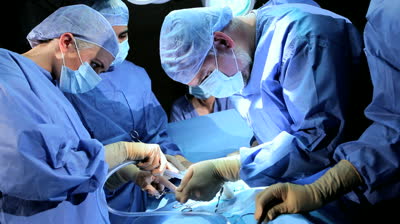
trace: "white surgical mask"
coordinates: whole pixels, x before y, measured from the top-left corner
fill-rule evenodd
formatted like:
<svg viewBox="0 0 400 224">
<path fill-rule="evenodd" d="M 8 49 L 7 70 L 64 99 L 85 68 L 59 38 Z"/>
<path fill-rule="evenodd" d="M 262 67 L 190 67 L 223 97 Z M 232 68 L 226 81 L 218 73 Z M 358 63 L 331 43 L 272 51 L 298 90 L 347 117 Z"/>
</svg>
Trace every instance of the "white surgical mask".
<svg viewBox="0 0 400 224">
<path fill-rule="evenodd" d="M 60 78 L 59 87 L 62 91 L 74 94 L 87 92 L 97 86 L 97 85 L 101 80 L 101 78 L 93 69 L 87 62 L 82 62 L 82 60 L 77 46 L 75 41 L 76 49 L 81 63 L 80 67 L 75 71 L 65 66 L 64 54 L 61 51 L 63 63 L 61 70 Z"/>
<path fill-rule="evenodd" d="M 217 56 L 216 55 L 216 51 L 214 48 L 216 65 L 217 68 L 198 86 L 203 90 L 205 94 L 209 94 L 217 98 L 223 98 L 231 96 L 244 88 L 244 82 L 242 74 L 239 69 L 236 57 L 234 53 L 233 49 L 231 49 L 234 57 L 237 69 L 237 73 L 230 77 L 221 72 L 218 68 Z"/>
<path fill-rule="evenodd" d="M 128 54 L 130 47 L 128 41 L 128 39 L 126 39 L 126 40 L 120 43 L 119 44 L 119 51 L 115 59 L 111 64 L 111 66 L 114 66 L 119 64 L 123 62 L 126 58 Z"/>
</svg>

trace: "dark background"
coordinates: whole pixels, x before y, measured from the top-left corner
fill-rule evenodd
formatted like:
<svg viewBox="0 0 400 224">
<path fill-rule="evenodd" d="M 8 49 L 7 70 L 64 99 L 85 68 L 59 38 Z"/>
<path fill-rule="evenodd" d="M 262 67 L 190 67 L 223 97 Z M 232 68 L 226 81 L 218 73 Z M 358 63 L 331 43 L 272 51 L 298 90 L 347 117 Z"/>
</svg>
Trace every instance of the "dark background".
<svg viewBox="0 0 400 224">
<path fill-rule="evenodd" d="M 125 0 L 124 1 L 128 6 L 130 11 L 129 32 L 129 37 L 130 51 L 127 59 L 140 66 L 145 68 L 152 81 L 152 88 L 160 103 L 168 114 L 173 101 L 186 92 L 186 87 L 182 84 L 173 81 L 162 70 L 159 57 L 159 34 L 163 19 L 169 12 L 176 9 L 196 7 L 202 6 L 201 0 L 172 0 L 163 4 L 135 5 Z M 3 5 L 0 21 L 1 32 L 0 39 L 0 47 L 8 49 L 19 53 L 23 53 L 29 50 L 30 46 L 26 40 L 26 36 L 30 30 L 58 8 L 62 6 L 81 3 L 90 5 L 96 0 L 13 0 L 15 1 L 9 2 L 7 6 Z M 362 3 L 352 3 L 348 0 L 315 0 L 323 8 L 327 9 L 350 19 L 362 34 L 366 20 L 365 17 L 369 4 L 369 0 L 367 0 Z M 365 105 L 371 100 L 370 95 L 361 94 L 363 91 L 360 90 L 360 99 L 359 103 Z M 364 75 L 369 75 L 366 62 L 363 59 L 361 73 Z M 268 0 L 257 0 L 255 4 L 255 9 L 261 6 Z M 370 87 L 370 83 L 360 83 L 359 88 Z M 136 85 L 140 85 L 140 83 L 132 83 L 132 89 Z"/>
</svg>

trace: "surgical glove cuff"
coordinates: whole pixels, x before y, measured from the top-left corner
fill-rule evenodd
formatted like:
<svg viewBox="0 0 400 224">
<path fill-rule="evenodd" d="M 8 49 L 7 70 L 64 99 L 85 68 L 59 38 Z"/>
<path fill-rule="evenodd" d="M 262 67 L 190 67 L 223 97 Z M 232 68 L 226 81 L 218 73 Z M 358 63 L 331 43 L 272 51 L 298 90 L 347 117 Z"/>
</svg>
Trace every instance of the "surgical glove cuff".
<svg viewBox="0 0 400 224">
<path fill-rule="evenodd" d="M 145 143 L 137 142 L 124 142 L 126 150 L 127 159 L 130 160 L 141 160 L 145 159 L 147 155 L 146 150 L 146 145 Z"/>
<path fill-rule="evenodd" d="M 329 170 L 320 178 L 312 184 L 308 185 L 317 194 L 324 204 L 336 199 L 342 195 L 347 193 L 356 187 L 362 184 L 363 180 L 356 169 L 348 160 L 342 160 Z"/>
<path fill-rule="evenodd" d="M 122 163 L 127 160 L 127 152 L 125 144 L 125 142 L 118 142 L 110 144 L 104 146 L 105 148 L 105 160 L 108 164 L 110 169 Z"/>
<path fill-rule="evenodd" d="M 240 167 L 240 160 L 238 156 L 233 156 L 231 157 L 227 157 L 219 159 L 211 160 L 214 165 L 216 169 L 215 169 L 217 174 L 226 181 L 236 181 L 240 179 L 239 175 Z"/>
<path fill-rule="evenodd" d="M 114 167 L 122 163 L 127 160 L 143 160 L 147 157 L 146 150 L 146 144 L 142 143 L 132 142 L 127 142 L 121 141 L 119 142 L 114 143 L 106 145 L 105 146 L 105 159 L 108 164 L 110 168 Z"/>
</svg>

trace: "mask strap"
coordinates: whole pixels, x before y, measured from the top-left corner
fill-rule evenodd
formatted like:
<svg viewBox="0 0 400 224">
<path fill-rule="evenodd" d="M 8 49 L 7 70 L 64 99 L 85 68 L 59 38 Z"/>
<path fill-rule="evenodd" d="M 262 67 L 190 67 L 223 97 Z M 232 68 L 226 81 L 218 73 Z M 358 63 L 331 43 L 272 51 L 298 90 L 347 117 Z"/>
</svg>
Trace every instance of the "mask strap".
<svg viewBox="0 0 400 224">
<path fill-rule="evenodd" d="M 235 61 L 238 72 L 239 72 L 239 69 L 236 56 L 234 52 L 233 48 L 231 48 Z"/>
<path fill-rule="evenodd" d="M 78 54 L 78 56 L 81 62 L 82 65 L 83 63 L 83 62 L 81 58 L 80 53 L 78 48 L 77 43 L 75 40 L 75 38 L 73 38 L 73 40 L 75 44 L 76 49 Z"/>
<path fill-rule="evenodd" d="M 63 52 L 61 50 L 60 48 L 60 50 L 62 55 L 63 66 L 64 65 L 65 67 L 65 61 Z"/>
<path fill-rule="evenodd" d="M 213 44 L 212 46 L 213 46 L 214 55 L 216 64 L 217 70 L 220 70 L 218 68 L 217 55 L 216 56 L 217 53 L 215 48 Z"/>
</svg>

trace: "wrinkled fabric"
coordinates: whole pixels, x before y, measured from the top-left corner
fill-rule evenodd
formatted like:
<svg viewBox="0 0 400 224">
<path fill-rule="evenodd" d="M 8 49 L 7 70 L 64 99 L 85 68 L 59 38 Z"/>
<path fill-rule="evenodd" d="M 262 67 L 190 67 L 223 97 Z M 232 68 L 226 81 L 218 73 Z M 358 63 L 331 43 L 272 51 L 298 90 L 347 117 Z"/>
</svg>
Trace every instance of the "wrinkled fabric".
<svg viewBox="0 0 400 224">
<path fill-rule="evenodd" d="M 0 223 L 109 223 L 104 193 L 102 187 L 107 171 L 107 165 L 104 160 L 104 152 L 102 144 L 96 140 L 91 139 L 72 106 L 57 87 L 49 72 L 40 67 L 31 60 L 23 56 L 4 49 L 0 49 L 0 128 L 1 132 L 0 141 L 0 163 L 2 167 L 0 174 Z"/>
<path fill-rule="evenodd" d="M 76 109 L 83 123 L 93 138 L 95 138 L 102 142 L 104 145 L 120 141 L 140 141 L 146 143 L 154 143 L 159 144 L 163 152 L 170 155 L 181 154 L 179 148 L 171 141 L 166 132 L 166 127 L 168 120 L 165 112 L 151 90 L 151 82 L 145 70 L 125 60 L 123 63 L 117 65 L 107 72 L 101 74 L 102 80 L 96 88 L 84 94 L 65 94 L 68 99 Z M 147 194 L 134 184 L 129 183 L 124 185 L 115 191 L 111 192 L 107 191 L 107 199 L 113 208 L 123 211 L 144 211 L 147 198 Z M 124 223 L 124 219 L 110 214 L 111 223 Z"/>
<path fill-rule="evenodd" d="M 50 40 L 56 38 L 58 38 L 63 34 L 68 32 L 73 34 L 76 38 L 96 45 L 106 50 L 114 57 L 118 54 L 118 42 L 115 33 L 110 24 L 100 13 L 85 5 L 80 4 L 62 7 L 60 8 L 50 15 L 39 24 L 33 28 L 27 36 L 27 38 L 32 48 L 38 45 L 42 41 Z"/>
<path fill-rule="evenodd" d="M 366 17 L 367 21 L 364 31 L 365 52 L 367 59 L 374 88 L 372 101 L 365 111 L 366 116 L 373 121 L 372 125 L 368 127 L 358 140 L 340 145 L 335 153 L 335 160 L 346 159 L 354 165 L 365 182 L 365 186 L 358 189 L 361 199 L 373 204 L 386 201 L 390 199 L 396 198 L 400 200 L 400 149 L 399 145 L 400 141 L 400 85 L 399 81 L 400 75 L 400 62 L 398 58 L 400 54 L 400 46 L 397 44 L 400 37 L 400 23 L 398 19 L 398 13 L 400 10 L 400 2 L 395 0 L 372 0 Z"/>
<path fill-rule="evenodd" d="M 183 96 L 182 96 L 176 100 L 174 102 L 171 108 L 170 115 L 170 122 L 174 122 L 188 119 L 199 116 L 199 115 L 193 106 L 190 99 L 193 97 L 187 94 Z M 213 109 L 213 113 L 225 110 L 232 109 L 233 109 L 233 106 L 229 99 L 230 98 L 216 98 L 214 104 Z"/>
<path fill-rule="evenodd" d="M 294 181 L 309 176 L 330 166 L 333 162 L 332 157 L 333 151 L 338 144 L 349 139 L 355 139 L 357 135 L 348 131 L 351 126 L 352 116 L 363 116 L 359 114 L 353 115 L 349 101 L 353 93 L 354 87 L 350 87 L 352 80 L 357 78 L 356 73 L 361 52 L 361 38 L 355 27 L 345 18 L 323 9 L 308 4 L 284 4 L 263 8 L 256 11 L 256 47 L 253 66 L 248 84 L 240 93 L 231 97 L 237 109 L 252 127 L 258 142 L 263 145 L 246 150 L 241 150 L 241 177 L 251 186 L 265 186 L 278 182 Z"/>
<path fill-rule="evenodd" d="M 129 10 L 125 3 L 123 1 L 119 0 L 97 0 L 91 7 L 99 12 L 108 20 L 112 27 L 113 26 L 128 26 L 129 18 Z"/>
<path fill-rule="evenodd" d="M 169 13 L 165 18 L 162 25 L 160 33 L 160 54 L 161 64 L 164 70 L 169 77 L 174 80 L 185 84 L 189 83 L 200 69 L 208 53 L 212 48 L 214 39 L 213 35 L 215 31 L 220 31 L 232 20 L 232 10 L 228 7 L 221 8 L 217 7 L 202 7 L 198 8 L 194 8 L 175 10 Z"/>
</svg>

